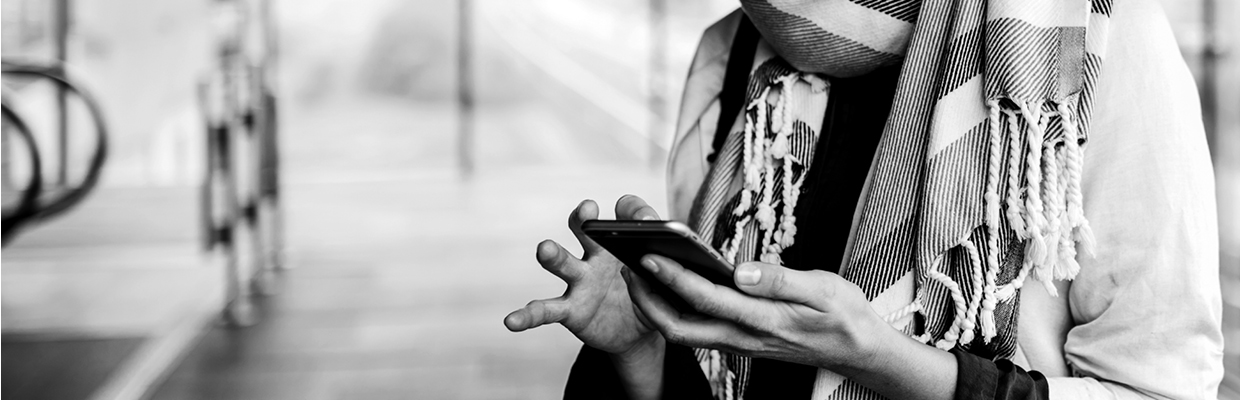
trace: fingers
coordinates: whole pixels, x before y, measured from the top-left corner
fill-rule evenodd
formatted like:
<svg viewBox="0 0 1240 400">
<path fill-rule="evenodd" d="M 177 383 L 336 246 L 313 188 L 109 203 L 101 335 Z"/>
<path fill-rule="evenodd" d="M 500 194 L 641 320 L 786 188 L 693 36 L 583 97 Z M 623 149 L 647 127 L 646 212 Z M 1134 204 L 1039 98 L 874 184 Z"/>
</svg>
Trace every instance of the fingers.
<svg viewBox="0 0 1240 400">
<path fill-rule="evenodd" d="M 638 196 L 629 194 L 625 195 L 618 199 L 615 208 L 615 215 L 618 220 L 660 220 L 657 212 L 642 199 Z"/>
<path fill-rule="evenodd" d="M 511 332 L 519 332 L 547 324 L 561 322 L 569 316 L 569 302 L 562 298 L 553 298 L 555 299 L 534 300 L 521 309 L 514 311 L 504 318 L 504 324 Z"/>
<path fill-rule="evenodd" d="M 568 223 L 570 229 L 578 240 L 584 251 L 583 259 L 589 258 L 590 256 L 598 253 L 604 251 L 601 247 L 581 231 L 581 226 L 584 221 L 598 218 L 599 210 L 597 203 L 592 200 L 587 199 L 582 201 L 573 211 L 569 216 Z"/>
<path fill-rule="evenodd" d="M 693 314 L 682 314 L 674 308 L 664 299 L 652 291 L 648 283 L 639 276 L 630 272 L 627 267 L 622 269 L 622 275 L 628 284 L 630 297 L 652 325 L 670 342 L 688 346 L 713 348 L 745 353 L 749 349 L 754 349 L 754 338 L 734 324 L 721 320 Z"/>
<path fill-rule="evenodd" d="M 821 271 L 802 271 L 785 268 L 777 265 L 758 262 L 747 262 L 736 267 L 734 271 L 734 280 L 740 290 L 753 296 L 802 304 L 821 310 L 821 306 L 828 301 L 834 291 L 835 283 L 828 275 L 834 275 Z"/>
<path fill-rule="evenodd" d="M 570 284 L 579 280 L 584 273 L 580 264 L 576 263 L 576 259 L 572 257 L 570 253 L 557 243 L 549 239 L 539 243 L 536 252 L 536 258 L 541 266 L 548 271 Z"/>
<path fill-rule="evenodd" d="M 648 255 L 643 258 L 641 267 L 650 271 L 661 283 L 665 284 L 699 312 L 757 328 L 770 327 L 769 319 L 772 314 L 770 304 L 742 294 L 727 287 L 716 285 L 700 275 L 685 268 L 673 260 L 657 255 Z"/>
</svg>

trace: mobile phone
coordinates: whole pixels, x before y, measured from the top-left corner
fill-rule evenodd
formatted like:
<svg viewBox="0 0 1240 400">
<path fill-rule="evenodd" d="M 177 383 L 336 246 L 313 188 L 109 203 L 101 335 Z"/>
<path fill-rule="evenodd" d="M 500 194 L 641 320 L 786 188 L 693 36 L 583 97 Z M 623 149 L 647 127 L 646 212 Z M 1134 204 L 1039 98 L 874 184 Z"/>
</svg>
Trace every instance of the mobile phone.
<svg viewBox="0 0 1240 400">
<path fill-rule="evenodd" d="M 644 255 L 655 254 L 666 257 L 679 263 L 686 268 L 716 284 L 736 289 L 733 278 L 733 266 L 720 254 L 708 244 L 701 240 L 694 231 L 682 223 L 674 221 L 598 220 L 589 220 L 584 222 L 581 228 L 584 233 L 608 251 L 651 285 L 654 291 L 682 311 L 693 311 L 684 300 L 652 276 L 646 268 L 638 265 Z"/>
</svg>

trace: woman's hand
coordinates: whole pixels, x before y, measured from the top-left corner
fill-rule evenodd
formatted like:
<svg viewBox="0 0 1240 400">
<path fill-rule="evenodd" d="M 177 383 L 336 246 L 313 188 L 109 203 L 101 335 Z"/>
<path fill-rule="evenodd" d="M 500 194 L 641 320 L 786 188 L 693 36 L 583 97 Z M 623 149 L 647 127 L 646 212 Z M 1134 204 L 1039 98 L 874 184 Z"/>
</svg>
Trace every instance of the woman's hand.
<svg viewBox="0 0 1240 400">
<path fill-rule="evenodd" d="M 955 385 L 955 358 L 950 354 L 916 342 L 894 329 L 875 313 L 863 293 L 857 286 L 835 274 L 823 271 L 798 271 L 770 264 L 754 262 L 738 265 L 734 273 L 734 282 L 744 293 L 711 282 L 671 260 L 657 255 L 647 255 L 639 268 L 649 269 L 657 279 L 677 293 L 701 314 L 680 313 L 652 291 L 648 283 L 626 269 L 622 273 L 629 286 L 630 296 L 643 314 L 669 342 L 695 347 L 713 348 L 745 356 L 773 359 L 821 367 L 853 379 L 891 398 L 951 398 Z"/>
<path fill-rule="evenodd" d="M 560 323 L 585 344 L 611 354 L 619 373 L 634 398 L 656 398 L 661 388 L 662 364 L 665 341 L 634 305 L 619 272 L 624 264 L 581 232 L 582 221 L 598 218 L 598 206 L 594 201 L 585 200 L 570 215 L 568 225 L 585 251 L 584 258 L 578 259 L 554 241 L 546 240 L 538 245 L 536 258 L 543 268 L 565 281 L 568 285 L 566 292 L 559 297 L 532 301 L 524 307 L 509 314 L 503 321 L 510 331 L 518 332 L 551 323 Z M 637 196 L 627 195 L 617 200 L 615 212 L 617 219 L 654 220 L 660 219 L 653 209 Z"/>
<path fill-rule="evenodd" d="M 625 273 L 630 285 L 630 296 L 668 341 L 695 347 L 710 347 L 745 356 L 774 359 L 835 369 L 864 364 L 875 327 L 891 330 L 873 310 L 859 288 L 835 274 L 823 271 L 797 271 L 770 264 L 754 262 L 738 265 L 734 273 L 734 280 L 743 293 L 714 284 L 697 274 L 686 270 L 675 261 L 656 255 L 647 255 L 640 268 L 646 268 L 702 314 L 680 313 L 651 291 L 648 283 L 635 274 Z"/>
</svg>

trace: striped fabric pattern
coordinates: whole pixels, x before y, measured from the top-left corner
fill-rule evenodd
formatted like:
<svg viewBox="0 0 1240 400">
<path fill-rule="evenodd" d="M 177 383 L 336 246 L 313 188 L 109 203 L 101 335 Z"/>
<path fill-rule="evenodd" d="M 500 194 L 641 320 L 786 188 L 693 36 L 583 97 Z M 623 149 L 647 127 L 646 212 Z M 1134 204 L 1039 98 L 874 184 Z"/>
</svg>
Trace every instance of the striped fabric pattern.
<svg viewBox="0 0 1240 400">
<path fill-rule="evenodd" d="M 1072 279 L 1077 273 L 1077 250 L 1089 251 L 1093 239 L 1082 209 L 1080 174 L 1093 96 L 1105 48 L 1111 0 L 743 0 L 742 6 L 762 35 L 752 69 L 745 111 L 738 117 L 697 195 L 689 222 L 718 248 L 731 251 L 737 263 L 754 260 L 779 262 L 778 252 L 791 243 L 796 221 L 788 221 L 796 199 L 784 187 L 804 176 L 813 153 L 830 85 L 812 84 L 816 77 L 852 77 L 898 62 L 903 65 L 892 109 L 881 140 L 853 242 L 840 275 L 857 285 L 893 326 L 930 345 L 946 350 L 958 347 L 986 357 L 1009 358 L 1015 354 L 1020 290 L 1028 278 L 1054 293 L 1053 279 Z M 718 399 L 743 398 L 750 363 L 746 358 L 701 348 L 697 353 Z M 874 399 L 882 396 L 830 371 L 820 369 L 813 399 Z M 753 150 L 773 147 L 780 134 L 787 136 L 791 149 L 783 160 Z M 774 204 L 775 222 L 760 205 Z M 753 157 L 764 157 L 767 169 L 757 168 Z M 771 231 L 789 240 L 771 244 Z M 769 118 L 791 109 L 791 117 Z"/>
<path fill-rule="evenodd" d="M 768 43 L 759 39 L 746 90 L 744 111 L 738 117 L 697 195 L 690 216 L 690 223 L 703 239 L 731 257 L 734 264 L 763 259 L 765 236 L 758 220 L 759 204 L 773 204 L 772 212 L 776 215 L 792 212 L 795 199 L 787 199 L 785 188 L 789 183 L 799 188 L 813 159 L 830 89 L 826 81 L 813 74 L 798 71 L 777 55 Z M 696 354 L 717 394 L 732 393 L 733 398 L 740 398 L 747 383 L 750 359 L 734 354 L 723 354 L 716 350 L 698 349 Z M 759 174 L 764 178 L 770 173 L 769 190 L 751 191 L 747 207 L 743 207 L 747 165 L 756 166 L 755 160 L 746 160 L 746 151 L 752 154 L 754 143 L 765 143 L 771 148 L 782 132 L 779 118 L 772 118 L 784 111 L 792 118 L 786 124 L 787 153 L 779 167 Z M 763 123 L 766 129 L 754 129 L 757 123 Z M 792 244 L 793 232 L 784 243 Z M 775 167 L 772 156 L 766 166 Z"/>
</svg>

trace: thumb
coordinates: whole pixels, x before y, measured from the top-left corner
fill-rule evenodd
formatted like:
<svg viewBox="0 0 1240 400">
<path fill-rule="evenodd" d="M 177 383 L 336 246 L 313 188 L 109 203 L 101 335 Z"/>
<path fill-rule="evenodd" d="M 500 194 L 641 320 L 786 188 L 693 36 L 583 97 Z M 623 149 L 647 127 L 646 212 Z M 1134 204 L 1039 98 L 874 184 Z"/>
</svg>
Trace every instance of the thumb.
<svg viewBox="0 0 1240 400">
<path fill-rule="evenodd" d="M 747 262 L 736 267 L 734 271 L 734 280 L 738 288 L 749 295 L 766 298 L 804 304 L 816 308 L 828 300 L 833 290 L 833 282 L 826 276 L 831 274 L 821 271 L 799 271 L 772 264 L 759 262 Z"/>
<path fill-rule="evenodd" d="M 627 194 L 617 200 L 615 208 L 615 215 L 618 220 L 658 220 L 659 216 L 653 207 L 649 206 L 645 200 L 635 195 Z"/>
</svg>

